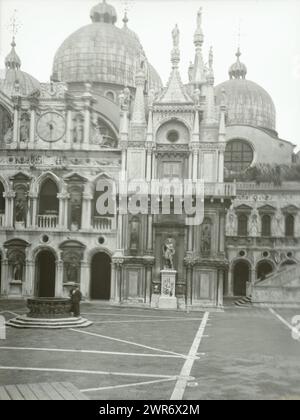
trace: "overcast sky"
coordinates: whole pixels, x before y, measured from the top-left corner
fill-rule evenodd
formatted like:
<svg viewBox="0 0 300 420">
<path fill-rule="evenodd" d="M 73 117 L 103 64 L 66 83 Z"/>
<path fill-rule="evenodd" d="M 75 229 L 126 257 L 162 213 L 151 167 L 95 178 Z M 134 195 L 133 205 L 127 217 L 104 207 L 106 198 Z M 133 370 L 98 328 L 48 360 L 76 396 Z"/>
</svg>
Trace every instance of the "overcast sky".
<svg viewBox="0 0 300 420">
<path fill-rule="evenodd" d="M 300 0 L 176 0 L 129 0 L 129 27 L 137 33 L 149 59 L 166 83 L 170 70 L 171 30 L 177 22 L 181 32 L 181 49 L 182 53 L 181 70 L 183 80 L 187 82 L 187 71 L 189 63 L 194 57 L 193 35 L 196 27 L 196 17 L 199 7 L 203 6 L 203 27 L 205 35 L 204 53 L 206 58 L 211 44 L 214 49 L 216 84 L 228 79 L 228 67 L 234 62 L 238 39 L 239 21 L 241 28 L 241 49 L 243 54 L 241 59 L 248 67 L 247 78 L 259 84 L 269 92 L 275 103 L 277 111 L 277 127 L 280 137 L 288 140 L 300 146 Z M 90 23 L 89 13 L 92 6 L 96 5 L 98 0 L 0 0 L 0 68 L 4 68 L 4 59 L 10 49 L 11 36 L 8 26 L 14 9 L 18 9 L 18 18 L 22 25 L 17 36 L 17 51 L 22 60 L 22 69 L 30 73 L 41 81 L 49 81 L 55 52 L 67 36 L 82 26 Z M 117 26 L 123 26 L 122 18 L 126 1 L 118 0 L 109 0 L 108 2 L 116 7 L 118 14 Z"/>
</svg>

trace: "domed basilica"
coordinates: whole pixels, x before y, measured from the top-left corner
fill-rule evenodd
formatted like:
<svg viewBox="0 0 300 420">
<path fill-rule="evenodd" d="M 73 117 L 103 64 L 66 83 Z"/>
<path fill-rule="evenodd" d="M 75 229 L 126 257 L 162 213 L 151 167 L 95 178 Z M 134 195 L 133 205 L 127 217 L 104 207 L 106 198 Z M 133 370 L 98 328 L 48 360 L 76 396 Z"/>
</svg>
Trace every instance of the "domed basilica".
<svg viewBox="0 0 300 420">
<path fill-rule="evenodd" d="M 291 279 L 300 278 L 300 171 L 292 142 L 282 139 L 276 129 L 276 109 L 270 94 L 248 77 L 251 72 L 241 60 L 240 48 L 236 53 L 236 60 L 229 68 L 227 80 L 216 86 L 214 78 L 214 60 L 212 47 L 208 57 L 203 57 L 202 9 L 195 18 L 194 46 L 190 47 L 194 59 L 188 70 L 188 84 L 183 84 L 179 70 L 180 58 L 180 32 L 177 25 L 172 32 L 173 45 L 168 84 L 164 86 L 158 73 L 149 61 L 137 34 L 131 31 L 126 13 L 120 26 L 115 8 L 105 1 L 93 7 L 90 13 L 91 22 L 70 35 L 60 46 L 55 54 L 50 83 L 43 83 L 24 71 L 14 37 L 5 62 L 5 72 L 0 82 L 0 218 L 1 299 L 68 296 L 72 287 L 77 283 L 87 301 L 107 301 L 112 305 L 135 305 L 144 307 L 180 309 L 222 308 L 226 298 L 245 298 L 258 305 L 300 302 L 300 284 L 294 284 Z M 97 204 L 107 192 L 98 188 L 99 180 L 113 186 L 120 180 L 143 180 L 149 185 L 156 180 L 204 180 L 204 217 L 201 225 L 189 223 L 188 215 L 174 212 L 174 195 L 171 200 L 170 214 L 155 214 L 149 209 L 148 213 L 124 214 L 119 209 L 120 196 L 115 202 L 115 210 L 102 215 Z"/>
</svg>

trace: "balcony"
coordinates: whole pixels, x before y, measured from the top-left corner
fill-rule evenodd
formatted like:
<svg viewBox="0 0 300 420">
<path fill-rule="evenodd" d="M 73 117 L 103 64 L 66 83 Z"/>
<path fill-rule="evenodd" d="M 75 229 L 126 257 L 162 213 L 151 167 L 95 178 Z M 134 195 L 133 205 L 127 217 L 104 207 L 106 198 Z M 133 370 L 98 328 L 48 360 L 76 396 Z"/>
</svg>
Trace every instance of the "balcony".
<svg viewBox="0 0 300 420">
<path fill-rule="evenodd" d="M 236 196 L 236 184 L 234 183 L 206 183 L 205 182 L 204 187 L 205 196 L 217 197 L 222 198 L 230 198 Z"/>
<path fill-rule="evenodd" d="M 49 229 L 53 229 L 57 227 L 58 225 L 58 216 L 56 215 L 38 215 L 38 228 Z"/>
<path fill-rule="evenodd" d="M 109 232 L 114 229 L 116 228 L 115 218 L 109 217 L 94 217 L 93 220 L 93 229 L 99 232 Z"/>
</svg>

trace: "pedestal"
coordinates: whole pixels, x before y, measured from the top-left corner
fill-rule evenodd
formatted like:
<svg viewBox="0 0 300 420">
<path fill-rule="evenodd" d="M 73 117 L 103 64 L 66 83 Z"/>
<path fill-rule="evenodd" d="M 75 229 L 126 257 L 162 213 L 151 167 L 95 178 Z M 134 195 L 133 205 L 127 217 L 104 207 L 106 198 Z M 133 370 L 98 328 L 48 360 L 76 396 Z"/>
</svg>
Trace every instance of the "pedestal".
<svg viewBox="0 0 300 420">
<path fill-rule="evenodd" d="M 159 299 L 158 305 L 159 309 L 177 309 L 177 299 L 175 294 L 176 292 L 176 281 L 177 271 L 173 270 L 162 270 L 161 273 L 161 295 Z"/>
</svg>

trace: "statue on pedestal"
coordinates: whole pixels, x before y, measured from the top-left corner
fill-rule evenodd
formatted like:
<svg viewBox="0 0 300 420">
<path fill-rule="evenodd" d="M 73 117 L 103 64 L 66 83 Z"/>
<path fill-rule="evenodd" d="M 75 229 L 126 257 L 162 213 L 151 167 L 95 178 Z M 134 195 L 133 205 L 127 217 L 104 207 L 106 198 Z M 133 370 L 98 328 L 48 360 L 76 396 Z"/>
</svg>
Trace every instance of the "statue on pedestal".
<svg viewBox="0 0 300 420">
<path fill-rule="evenodd" d="M 17 257 L 13 263 L 13 279 L 16 281 L 22 281 L 23 279 L 23 262 L 21 258 L 22 257 Z"/>
<path fill-rule="evenodd" d="M 16 208 L 15 206 L 16 216 L 16 222 L 25 222 L 25 203 L 23 199 L 22 198 L 18 198 L 16 202 Z"/>
<path fill-rule="evenodd" d="M 201 245 L 201 252 L 204 253 L 209 253 L 211 250 L 211 226 L 211 220 L 209 219 L 205 219 L 202 226 Z"/>
<path fill-rule="evenodd" d="M 226 220 L 226 236 L 230 237 L 231 236 L 236 236 L 237 232 L 237 216 L 234 209 L 233 204 L 228 211 L 227 213 Z"/>
<path fill-rule="evenodd" d="M 251 213 L 250 217 L 249 228 L 249 236 L 254 237 L 258 237 L 260 234 L 261 229 L 260 228 L 260 216 L 258 210 L 255 208 L 254 208 Z"/>
<path fill-rule="evenodd" d="M 174 270 L 174 257 L 176 253 L 174 240 L 172 238 L 168 238 L 164 244 L 163 247 L 163 253 L 164 265 L 164 269 L 169 269 Z"/>
<path fill-rule="evenodd" d="M 281 237 L 284 236 L 284 218 L 280 208 L 277 208 L 277 210 L 274 216 L 273 221 L 273 236 L 277 237 Z"/>
<path fill-rule="evenodd" d="M 28 142 L 30 138 L 30 122 L 29 118 L 27 114 L 23 114 L 21 119 L 20 128 L 20 142 Z"/>
</svg>

